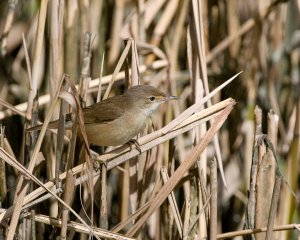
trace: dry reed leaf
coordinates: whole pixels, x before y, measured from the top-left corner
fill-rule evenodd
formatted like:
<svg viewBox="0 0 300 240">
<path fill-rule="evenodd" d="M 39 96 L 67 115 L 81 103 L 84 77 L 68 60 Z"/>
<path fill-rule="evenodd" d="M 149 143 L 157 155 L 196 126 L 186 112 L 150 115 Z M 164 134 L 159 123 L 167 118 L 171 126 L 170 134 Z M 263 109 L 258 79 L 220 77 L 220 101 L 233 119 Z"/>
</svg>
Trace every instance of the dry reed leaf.
<svg viewBox="0 0 300 240">
<path fill-rule="evenodd" d="M 40 73 L 41 69 L 40 64 L 42 63 L 41 59 L 42 53 L 43 48 L 42 48 L 44 36 L 44 32 L 45 26 L 46 16 L 48 0 L 43 0 L 41 3 L 41 8 L 40 8 L 38 25 L 36 40 L 34 50 L 34 54 L 32 62 L 32 71 L 31 69 L 32 78 L 30 82 L 30 89 L 28 97 L 28 102 L 27 111 L 26 115 L 29 120 L 31 115 L 30 112 L 33 107 L 33 103 L 35 98 L 36 98 L 38 82 L 40 77 Z"/>
<path fill-rule="evenodd" d="M 90 201 L 90 213 L 89 215 L 85 212 L 86 217 L 88 218 L 91 225 L 94 225 L 94 194 L 93 173 L 92 175 L 93 168 L 93 164 L 89 148 L 89 144 L 84 124 L 84 119 L 81 107 L 86 107 L 86 104 L 88 91 L 87 91 L 90 79 L 91 63 L 91 55 L 92 35 L 89 31 L 84 33 L 83 51 L 82 64 L 81 73 L 78 92 L 74 84 L 70 84 L 71 86 L 72 93 L 74 97 L 76 105 L 77 113 L 75 120 L 75 124 L 72 129 L 73 138 L 72 147 L 72 152 L 70 156 L 69 161 L 68 168 L 70 169 L 74 166 L 75 153 L 75 149 L 77 133 L 77 128 L 78 126 L 83 140 L 83 151 L 81 156 L 86 163 L 86 171 L 88 176 L 87 189 L 89 193 L 88 201 Z M 83 211 L 85 211 L 83 204 L 82 206 Z"/>
<path fill-rule="evenodd" d="M 194 221 L 190 223 L 189 229 L 185 232 L 185 235 L 188 236 L 194 227 L 197 222 L 199 222 L 200 218 L 205 211 L 209 208 L 210 198 L 211 200 L 211 195 L 209 195 L 204 203 L 202 208 L 199 212 L 197 216 L 194 220 Z M 206 235 L 206 230 L 205 233 Z"/>
<path fill-rule="evenodd" d="M 169 27 L 172 20 L 176 12 L 179 1 L 177 0 L 171 0 L 167 2 L 167 3 L 165 11 L 161 15 L 159 20 L 155 27 L 153 35 L 151 40 L 150 41 L 152 45 L 157 46 L 160 44 L 162 36 L 166 33 L 168 27 Z M 147 65 L 148 64 L 154 61 L 154 55 L 149 55 L 146 60 Z"/>
<path fill-rule="evenodd" d="M 6 179 L 7 175 L 6 174 L 6 170 L 5 161 L 3 161 L 0 157 L 0 187 L 1 185 L 0 191 L 0 195 L 1 199 L 5 199 L 7 194 L 7 186 Z M 6 144 L 5 143 L 5 127 L 1 125 L 0 126 L 0 147 L 3 148 L 6 146 L 8 145 Z M 9 150 L 11 150 L 9 143 L 8 146 Z"/>
<path fill-rule="evenodd" d="M 110 230 L 114 232 L 115 233 L 116 233 L 123 229 L 126 226 L 131 223 L 147 210 L 147 209 L 150 205 L 151 204 L 151 200 L 141 206 L 139 209 L 129 216 L 126 219 L 119 223 Z"/>
<path fill-rule="evenodd" d="M 205 95 L 209 93 L 208 88 L 207 71 L 206 66 L 205 53 L 204 55 L 205 48 L 202 34 L 205 34 L 201 24 L 200 23 L 202 15 L 200 8 L 201 2 L 191 1 L 190 6 L 190 10 L 191 14 L 189 16 L 190 23 L 188 32 L 189 36 L 187 36 L 188 40 L 188 56 L 190 67 L 189 65 L 190 77 L 191 75 L 192 99 L 194 104 L 198 104 Z M 203 180 L 204 185 L 207 177 L 207 150 L 205 149 L 199 157 L 197 161 L 198 171 L 198 175 L 201 176 L 200 171 L 202 172 Z M 196 145 L 200 140 L 203 136 L 207 130 L 207 126 L 208 125 L 204 124 L 191 132 L 191 137 L 194 145 Z M 203 213 L 198 219 L 198 229 L 208 229 L 208 224 L 207 217 Z M 195 194 L 197 201 L 195 199 L 192 203 L 197 204 L 200 209 L 203 207 L 205 201 L 204 196 L 201 195 L 201 191 L 198 191 L 198 196 Z M 187 219 L 185 230 L 185 236 L 187 231 L 192 228 L 189 225 L 189 219 L 194 219 L 197 213 L 194 211 Z M 207 230 L 198 230 L 198 238 L 207 238 Z M 194 180 L 196 180 L 199 187 L 202 180 L 200 177 Z M 198 105 L 200 108 L 205 109 L 205 104 L 203 103 Z M 209 98 L 206 104 L 208 107 L 212 104 Z M 193 232 L 197 231 L 195 227 Z M 217 152 L 217 147 L 215 147 L 215 148 Z"/>
<path fill-rule="evenodd" d="M 165 4 L 166 0 L 150 0 L 145 3 L 144 12 L 144 25 L 145 29 L 147 29 L 151 23 L 152 23 L 156 16 L 158 12 L 163 6 Z M 136 8 L 129 14 L 130 18 L 127 22 L 126 20 L 125 24 L 122 27 L 120 34 L 120 37 L 123 39 L 131 37 L 136 37 L 136 32 L 132 30 L 133 26 L 137 23 L 138 17 L 138 13 Z"/>
<path fill-rule="evenodd" d="M 168 66 L 168 61 L 166 60 L 157 60 L 148 66 L 144 65 L 140 66 L 140 74 L 144 73 L 146 70 L 153 69 L 159 69 Z M 29 103 L 25 102 L 15 106 L 17 112 L 13 112 L 9 110 L 0 111 L 0 120 L 1 120 L 9 116 L 11 116 L 15 114 L 19 114 L 18 111 L 24 112 L 27 108 Z M 98 89 L 99 82 L 99 78 L 90 81 L 89 86 L 89 92 L 96 92 Z M 45 95 L 39 96 L 38 103 L 39 106 L 42 106 L 50 102 L 50 96 L 51 95 L 47 94 Z M 102 77 L 102 85 L 106 85 L 110 83 L 112 79 L 114 74 L 113 74 Z M 126 72 L 122 71 L 117 73 L 114 77 L 114 81 L 118 80 L 119 81 L 125 78 L 125 73 Z M 77 84 L 75 88 L 78 88 Z"/>
<path fill-rule="evenodd" d="M 107 193 L 107 169 L 105 165 L 106 164 L 101 164 L 100 167 L 100 181 L 101 185 L 100 199 L 100 207 L 99 222 L 99 226 L 104 229 L 108 229 L 108 212 Z"/>
<path fill-rule="evenodd" d="M 116 77 L 120 70 L 129 52 L 129 50 L 132 45 L 132 40 L 130 39 L 128 39 L 126 46 L 115 68 L 114 72 L 108 85 L 102 100 L 103 100 L 107 99 L 110 92 L 113 84 L 116 79 Z"/>
<path fill-rule="evenodd" d="M 257 172 L 258 165 L 259 151 L 259 147 L 254 147 L 253 152 L 251 167 L 251 175 L 250 179 L 251 179 L 249 192 L 247 208 L 246 213 L 245 228 L 254 228 L 255 224 L 256 197 L 255 192 L 256 192 Z M 256 133 L 255 146 L 259 145 L 258 144 L 258 140 L 262 133 L 261 131 L 262 129 L 262 125 L 261 119 L 262 121 L 262 116 L 261 109 L 256 106 L 255 111 Z"/>
<path fill-rule="evenodd" d="M 83 46 L 83 50 L 82 63 L 80 80 L 79 84 L 78 91 L 80 98 L 81 103 L 81 107 L 86 107 L 87 94 L 87 90 L 89 85 L 90 77 L 90 70 L 91 54 L 92 34 L 89 32 L 85 32 L 84 35 Z"/>
<path fill-rule="evenodd" d="M 5 107 L 12 113 L 17 114 L 23 117 L 24 118 L 26 118 L 26 114 L 24 112 L 20 110 L 16 107 L 7 102 L 2 99 L 0 99 L 0 104 Z"/>
<path fill-rule="evenodd" d="M 230 35 L 223 40 L 214 48 L 207 54 L 207 58 L 206 59 L 207 63 L 209 63 L 214 59 L 234 42 L 238 38 L 239 38 L 250 31 L 251 29 L 255 27 L 256 22 L 254 18 L 251 18 L 246 21 L 233 35 Z M 264 19 L 276 8 L 274 7 L 282 1 L 274 1 L 266 8 L 264 10 L 261 14 L 261 18 Z"/>
<path fill-rule="evenodd" d="M 31 87 L 32 80 L 32 76 L 31 69 L 32 69 L 29 56 L 26 42 L 24 34 L 22 34 L 23 44 L 25 55 L 27 70 L 29 82 L 29 83 Z"/>
<path fill-rule="evenodd" d="M 276 176 L 273 190 L 272 199 L 270 207 L 270 212 L 268 218 L 267 229 L 266 236 L 266 240 L 270 240 L 274 239 L 273 231 L 276 214 L 278 206 L 278 204 L 280 193 L 281 185 L 282 181 L 282 177 L 280 173 L 277 168 L 276 175 Z"/>
<path fill-rule="evenodd" d="M 210 160 L 210 191 L 211 195 L 210 202 L 210 222 L 209 227 L 210 231 L 210 235 L 209 235 L 211 239 L 216 239 L 217 235 L 217 226 L 218 222 L 217 211 L 218 206 L 217 205 L 218 196 L 217 191 L 218 191 L 217 186 L 217 162 L 214 158 Z"/>
<path fill-rule="evenodd" d="M 25 118 L 26 114 L 24 113 L 28 106 L 28 103 L 26 102 L 23 103 L 19 104 L 15 106 L 15 109 L 10 109 L 2 111 L 0 111 L 0 120 L 1 120 L 7 117 L 17 114 Z M 38 101 L 38 105 L 41 106 L 42 106 L 50 102 L 50 95 L 48 94 L 46 95 L 42 95 L 44 96 L 39 97 Z M 23 115 L 25 114 L 25 116 Z M 22 112 L 19 112 L 20 111 Z"/>
<path fill-rule="evenodd" d="M 65 186 L 63 198 L 64 202 L 68 205 L 71 206 L 73 201 L 75 186 L 75 180 L 72 171 L 69 169 L 67 173 L 66 181 Z M 61 230 L 61 238 L 63 239 L 67 237 L 67 227 L 69 215 L 69 210 L 65 207 L 63 207 L 62 211 Z"/>
<path fill-rule="evenodd" d="M 167 57 L 163 51 L 159 48 L 151 44 L 143 42 L 137 42 L 136 44 L 140 53 L 147 50 L 154 54 L 155 54 L 155 56 L 159 58 L 161 60 L 167 60 Z"/>
<path fill-rule="evenodd" d="M 192 39 L 196 39 L 196 43 L 198 52 L 198 56 L 200 68 L 201 78 L 202 79 L 205 93 L 205 96 L 209 94 L 208 80 L 206 64 L 207 63 L 206 56 L 205 52 L 206 52 L 204 36 L 205 35 L 204 31 L 203 22 L 203 11 L 202 2 L 193 0 L 192 3 L 193 15 L 193 19 L 192 17 L 193 23 L 191 29 L 191 33 L 194 37 Z M 225 177 L 223 168 L 223 164 L 218 136 L 217 133 L 214 137 L 214 145 L 218 164 L 223 182 L 225 187 L 227 188 L 227 185 Z M 202 85 L 196 82 L 201 80 L 197 77 L 194 81 L 194 88 L 195 92 L 200 92 L 199 86 Z M 202 96 L 200 96 L 195 95 L 195 103 L 202 100 L 201 99 Z M 207 103 L 208 107 L 212 105 L 211 99 L 208 99 Z M 203 135 L 205 130 L 203 126 Z M 206 169 L 206 164 L 204 164 L 204 168 Z M 203 155 L 202 158 L 206 158 Z M 204 237 L 203 235 L 199 237 Z"/>
<path fill-rule="evenodd" d="M 121 42 L 120 35 L 122 24 L 125 12 L 125 0 L 117 0 L 116 2 L 116 6 L 114 9 L 114 17 L 111 19 L 113 23 L 112 28 L 111 42 L 111 46 L 110 50 L 108 54 L 109 57 L 108 58 L 109 65 L 111 65 L 116 61 L 119 54 Z"/>
<path fill-rule="evenodd" d="M 145 11 L 145 28 L 148 28 L 151 23 L 157 14 L 160 9 L 162 8 L 166 1 L 167 0 L 151 0 L 146 2 Z"/>
<path fill-rule="evenodd" d="M 188 230 L 190 226 L 190 220 L 192 216 L 191 215 L 191 197 L 190 195 L 186 196 L 188 197 L 188 201 L 186 201 L 185 206 L 184 213 L 183 230 L 182 229 L 183 233 L 184 239 L 186 239 L 188 235 L 187 234 Z"/>
<path fill-rule="evenodd" d="M 254 229 L 238 230 L 233 232 L 229 232 L 220 234 L 217 235 L 217 239 L 229 239 L 240 236 L 244 236 L 252 234 L 265 232 L 267 231 L 267 227 L 262 227 L 264 228 Z M 287 224 L 285 225 L 277 226 L 273 228 L 273 231 L 284 231 L 288 230 L 299 229 L 300 225 L 300 224 Z"/>
<path fill-rule="evenodd" d="M 98 89 L 96 102 L 100 102 L 101 101 L 101 97 L 102 83 L 102 79 L 103 69 L 105 57 L 105 53 L 103 53 L 101 60 L 101 66 L 99 76 L 99 80 Z"/>
<path fill-rule="evenodd" d="M 61 102 L 59 114 L 58 124 L 57 137 L 56 139 L 57 143 L 55 161 L 55 165 L 53 169 L 55 168 L 55 175 L 56 188 L 58 188 L 60 183 L 59 180 L 59 174 L 61 171 L 61 167 L 63 164 L 63 151 L 65 135 L 66 123 L 67 106 L 67 102 L 62 99 Z M 67 88 L 66 84 L 64 87 L 65 91 Z"/>
<path fill-rule="evenodd" d="M 92 204 L 91 207 L 91 214 L 90 219 L 92 226 L 94 221 L 93 212 L 94 195 L 93 172 L 93 163 L 87 136 L 84 125 L 84 119 L 82 109 L 80 103 L 80 98 L 79 94 L 76 89 L 75 85 L 70 82 L 69 82 L 72 92 L 73 97 L 75 101 L 77 113 L 75 123 L 73 127 L 73 140 L 74 138 L 72 149 L 72 154 L 76 153 L 75 152 L 75 147 L 77 132 L 77 122 L 78 124 L 79 130 L 81 134 L 82 135 L 80 135 L 83 141 L 83 151 L 84 157 L 86 164 L 86 168 L 83 170 L 87 172 L 88 180 L 88 188 L 90 195 L 89 201 L 90 199 Z M 70 165 L 69 166 L 68 165 L 69 169 L 74 166 L 71 164 L 71 160 L 73 164 L 74 155 L 72 155 L 70 161 L 69 160 Z"/>
<path fill-rule="evenodd" d="M 156 38 L 160 38 L 162 35 L 165 34 L 165 33 L 170 24 L 176 12 L 179 2 L 178 0 L 172 0 L 167 2 L 166 8 L 161 17 L 154 30 L 154 39 L 153 39 L 155 41 L 155 44 L 154 45 L 157 45 L 158 42 L 155 41 L 154 39 Z"/>
<path fill-rule="evenodd" d="M 41 182 L 29 171 L 15 159 L 10 156 L 4 149 L 0 148 L 0 157 L 6 162 L 10 165 L 18 170 L 18 171 L 22 173 L 22 175 L 27 177 L 44 189 L 46 191 L 49 193 L 65 207 L 71 211 L 85 226 L 92 233 L 93 231 L 91 227 L 90 229 L 90 226 L 86 224 L 84 220 L 77 214 L 75 210 L 74 210 L 62 200 L 54 193 Z M 4 215 L 7 212 L 3 212 L 0 216 L 0 221 L 2 221 L 4 217 L 8 217 Z M 20 212 L 21 210 L 22 204 L 21 206 L 20 204 Z M 23 203 L 21 202 L 20 202 L 21 204 Z"/>
<path fill-rule="evenodd" d="M 126 240 L 133 240 L 134 238 L 127 237 L 120 234 L 113 233 L 113 232 L 98 228 L 93 228 L 92 231 L 94 235 L 97 239 L 103 238 L 107 239 Z M 29 218 L 33 217 L 33 220 L 39 222 L 44 223 L 49 225 L 53 225 L 57 227 L 61 227 L 61 223 L 62 224 L 60 219 L 53 218 L 43 215 L 37 214 L 33 216 L 29 214 L 25 217 Z M 90 229 L 88 228 L 83 224 L 78 223 L 73 221 L 69 221 L 68 223 L 68 227 L 70 230 L 74 230 L 77 232 L 84 233 L 90 235 Z"/>
<path fill-rule="evenodd" d="M 176 62 L 179 56 L 180 44 L 182 44 L 182 42 L 184 34 L 184 30 L 185 20 L 188 13 L 189 1 L 187 0 L 183 0 L 185 1 L 180 1 L 181 6 L 180 4 L 179 6 L 181 9 L 178 19 L 178 22 L 175 28 L 175 30 L 171 46 L 172 51 L 171 51 L 168 53 L 170 61 L 171 68 L 175 68 L 177 64 Z M 171 69 L 171 71 L 174 71 L 176 69 Z"/>
<path fill-rule="evenodd" d="M 239 21 L 237 13 L 235 6 L 236 6 L 237 2 L 236 0 L 230 0 L 226 3 L 228 4 L 228 9 L 227 20 L 226 18 L 229 28 L 228 26 L 229 35 L 236 35 L 237 32 L 239 28 Z M 232 58 L 236 58 L 239 52 L 239 51 L 241 40 L 237 38 L 229 47 L 229 52 Z"/>
<path fill-rule="evenodd" d="M 132 86 L 139 85 L 140 82 L 139 77 L 139 61 L 136 42 L 133 38 L 132 40 L 131 53 L 131 84 Z"/>
<path fill-rule="evenodd" d="M 168 200 L 172 210 L 175 220 L 177 228 L 178 231 L 181 238 L 183 237 L 183 226 L 179 210 L 178 209 L 178 208 L 175 197 L 173 190 L 168 197 Z M 166 184 L 169 179 L 168 173 L 166 168 L 164 167 L 162 167 L 160 171 L 161 171 L 161 173 L 164 184 Z"/>
<path fill-rule="evenodd" d="M 203 137 L 203 138 L 187 158 L 177 169 L 166 184 L 162 187 L 154 198 L 153 201 L 147 211 L 135 224 L 126 235 L 130 236 L 134 236 L 137 232 L 151 215 L 152 215 L 155 210 L 157 210 L 167 197 L 172 190 L 176 185 L 185 173 L 196 161 L 198 157 L 212 139 L 214 135 L 220 128 L 223 124 L 227 118 L 233 107 L 234 103 L 224 109 L 216 118 L 216 119 L 210 128 Z"/>
<path fill-rule="evenodd" d="M 32 110 L 34 110 L 36 94 L 37 94 L 37 85 L 39 72 L 40 68 L 39 68 L 42 49 L 42 45 L 43 41 L 46 16 L 47 6 L 47 0 L 43 0 L 41 3 L 41 7 L 39 15 L 39 21 L 34 52 L 33 62 L 32 69 L 32 78 L 30 82 L 30 89 L 28 99 L 28 103 L 26 115 L 27 119 L 31 119 L 32 115 Z M 7 238 L 8 240 L 12 240 L 14 237 L 19 219 L 20 214 L 22 205 L 23 204 L 23 200 L 26 194 L 28 188 L 28 184 L 23 186 L 23 177 L 21 176 L 17 184 L 17 188 L 20 192 L 15 196 L 17 197 L 14 202 L 14 209 L 10 223 L 10 227 L 8 231 Z M 28 167 L 29 172 L 32 173 L 43 137 L 43 135 L 41 134 L 36 147 L 34 151 Z"/>
<path fill-rule="evenodd" d="M 130 191 L 128 196 L 122 196 L 129 200 L 129 206 L 131 206 L 132 211 L 135 211 L 137 207 L 138 195 L 138 180 L 137 176 L 138 176 L 137 170 L 138 172 L 137 163 L 138 159 L 137 157 L 129 160 L 129 173 L 128 178 L 129 184 L 129 188 L 128 190 Z M 131 39 L 131 79 L 128 79 L 129 86 L 135 86 L 139 84 L 140 83 L 139 72 L 139 61 L 136 42 L 134 39 Z M 128 210 L 128 205 L 126 205 L 124 210 Z M 129 67 L 128 69 L 128 74 L 129 72 Z M 126 200 L 125 203 L 127 202 Z"/>
<path fill-rule="evenodd" d="M 279 221 L 282 225 L 287 222 L 291 222 L 295 210 L 295 206 L 299 200 L 299 194 L 296 198 L 294 193 L 298 188 L 298 183 L 297 181 L 298 177 L 298 173 L 294 170 L 298 168 L 300 153 L 300 137 L 299 139 L 300 133 L 300 100 L 298 99 L 296 103 L 296 117 L 294 129 L 293 137 L 286 161 L 287 161 L 287 165 L 285 171 L 284 176 L 287 176 L 285 181 L 288 187 L 289 188 L 283 188 L 283 191 L 281 193 L 282 199 L 279 206 L 280 212 L 280 216 Z M 283 233 L 287 238 L 289 233 Z"/>
<path fill-rule="evenodd" d="M 232 77 L 212 91 L 210 93 L 200 100 L 195 104 L 187 109 L 172 121 L 166 126 L 162 129 L 163 133 L 165 133 L 169 131 L 169 130 L 173 128 L 189 116 L 195 113 L 198 109 L 202 107 L 202 104 L 206 102 L 207 100 L 211 98 L 218 92 L 232 81 L 240 74 L 243 72 L 239 72 L 239 73 Z"/>
<path fill-rule="evenodd" d="M 17 2 L 12 2 L 12 4 L 11 8 L 8 9 L 7 14 L 5 20 L 4 26 L 2 32 L 3 36 L 4 36 L 1 42 L 1 55 L 4 56 L 6 55 L 7 51 L 7 42 L 8 34 L 10 31 L 12 27 L 13 22 L 15 13 L 16 5 Z"/>
</svg>

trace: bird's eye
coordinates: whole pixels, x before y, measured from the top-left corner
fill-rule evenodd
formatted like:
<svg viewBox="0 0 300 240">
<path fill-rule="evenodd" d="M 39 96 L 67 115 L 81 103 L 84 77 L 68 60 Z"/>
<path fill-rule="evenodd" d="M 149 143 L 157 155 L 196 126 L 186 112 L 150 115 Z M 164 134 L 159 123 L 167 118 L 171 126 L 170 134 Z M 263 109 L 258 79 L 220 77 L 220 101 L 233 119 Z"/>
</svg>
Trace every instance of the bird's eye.
<svg viewBox="0 0 300 240">
<path fill-rule="evenodd" d="M 150 101 L 154 101 L 156 98 L 154 96 L 150 96 L 152 97 L 149 97 Z"/>
</svg>

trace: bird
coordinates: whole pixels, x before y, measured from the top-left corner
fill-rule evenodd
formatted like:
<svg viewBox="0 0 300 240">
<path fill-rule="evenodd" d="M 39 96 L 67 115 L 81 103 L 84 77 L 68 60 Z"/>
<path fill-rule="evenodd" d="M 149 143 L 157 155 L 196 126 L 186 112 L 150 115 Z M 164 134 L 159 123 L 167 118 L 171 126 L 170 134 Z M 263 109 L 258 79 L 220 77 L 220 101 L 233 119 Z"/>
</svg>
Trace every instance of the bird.
<svg viewBox="0 0 300 240">
<path fill-rule="evenodd" d="M 133 138 L 140 133 L 145 126 L 153 112 L 154 113 L 161 104 L 169 100 L 177 99 L 177 96 L 168 96 L 155 87 L 148 85 L 138 85 L 130 88 L 121 95 L 115 96 L 89 106 L 82 109 L 85 129 L 88 141 L 91 144 L 99 146 L 117 146 L 134 141 Z M 49 128 L 58 128 L 58 121 L 54 121 L 49 124 Z M 69 113 L 66 117 L 66 126 L 70 126 L 71 116 Z M 32 130 L 36 130 L 38 126 L 30 129 Z"/>
</svg>

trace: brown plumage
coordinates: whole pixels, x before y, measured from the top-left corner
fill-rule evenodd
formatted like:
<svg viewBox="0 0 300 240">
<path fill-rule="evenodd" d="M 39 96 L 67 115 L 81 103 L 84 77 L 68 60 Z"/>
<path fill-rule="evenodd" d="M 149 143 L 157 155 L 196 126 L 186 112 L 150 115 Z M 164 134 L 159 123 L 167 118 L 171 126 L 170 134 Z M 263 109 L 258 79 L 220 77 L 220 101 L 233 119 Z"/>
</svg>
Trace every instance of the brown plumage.
<svg viewBox="0 0 300 240">
<path fill-rule="evenodd" d="M 129 89 L 122 95 L 114 96 L 103 101 L 82 109 L 84 118 L 84 122 L 89 143 L 101 146 L 115 146 L 125 144 L 138 134 L 142 130 L 151 114 L 155 111 L 160 104 L 170 99 L 176 99 L 176 97 L 168 97 L 163 93 L 154 87 L 145 85 L 138 85 L 140 86 L 135 86 Z M 48 124 L 52 128 L 57 128 L 58 121 Z M 67 121 L 70 121 L 70 116 L 67 116 Z M 36 130 L 36 126 L 30 130 Z"/>
</svg>

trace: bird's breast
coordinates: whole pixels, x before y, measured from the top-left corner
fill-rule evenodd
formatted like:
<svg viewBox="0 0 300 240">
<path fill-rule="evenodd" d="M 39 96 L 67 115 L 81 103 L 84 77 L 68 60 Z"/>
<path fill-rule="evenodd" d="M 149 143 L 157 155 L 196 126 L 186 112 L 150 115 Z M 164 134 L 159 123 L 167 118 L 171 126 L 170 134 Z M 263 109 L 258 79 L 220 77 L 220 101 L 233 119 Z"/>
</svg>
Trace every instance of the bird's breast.
<svg viewBox="0 0 300 240">
<path fill-rule="evenodd" d="M 103 146 L 116 146 L 125 144 L 138 134 L 143 128 L 148 118 L 148 117 L 144 115 L 138 115 L 134 113 L 127 113 L 121 117 L 110 122 L 102 123 L 86 124 L 86 131 L 89 142 L 96 145 Z"/>
</svg>

